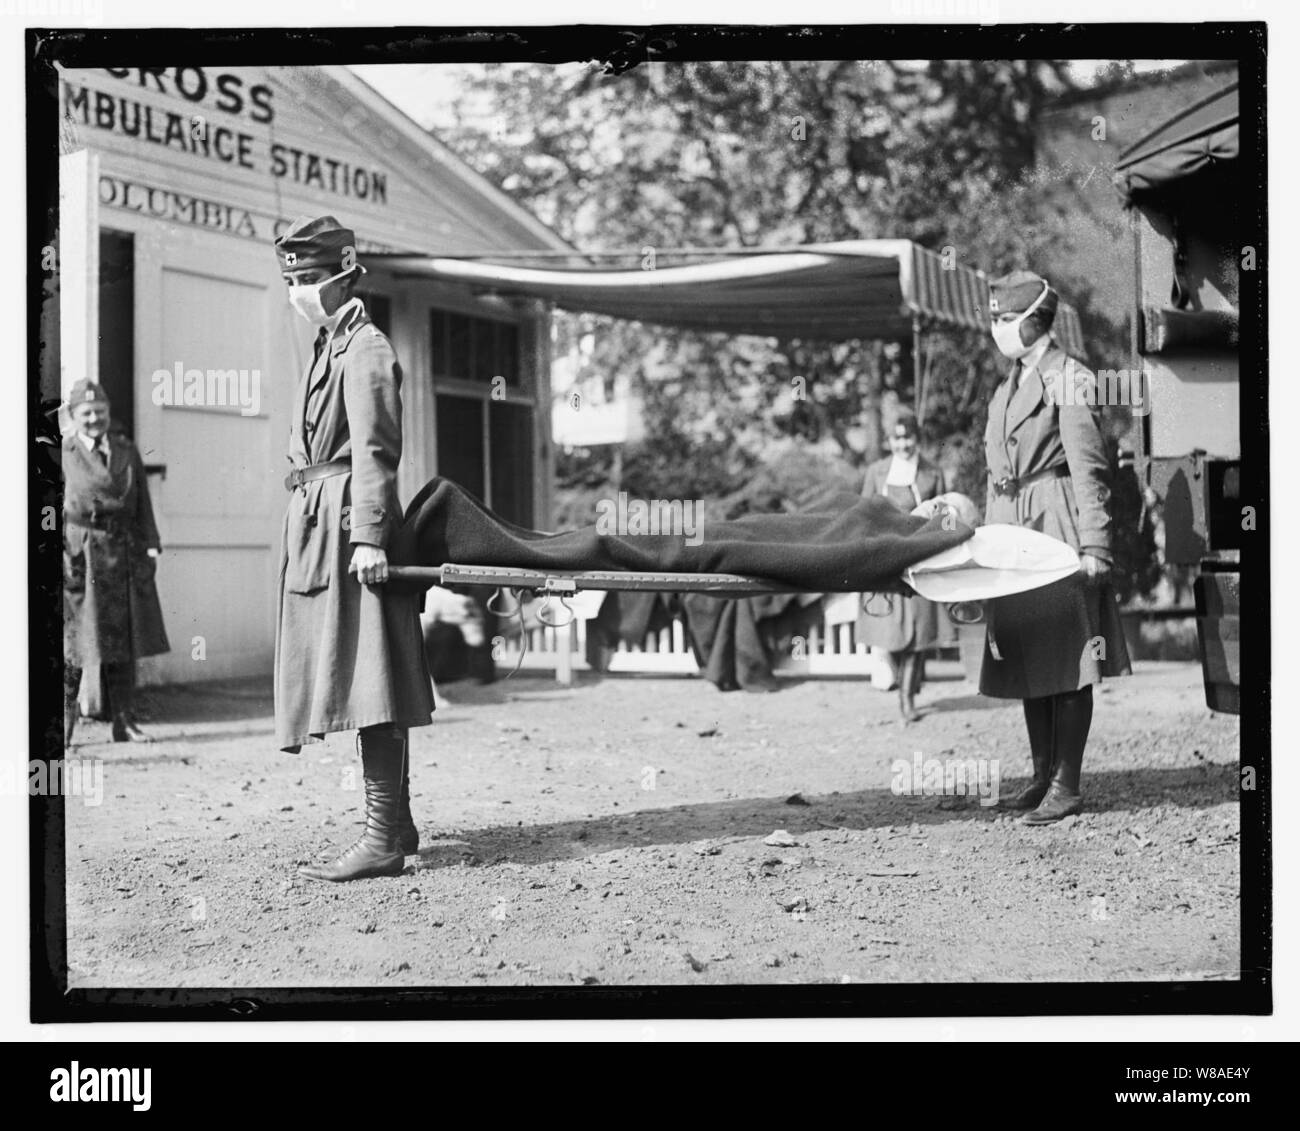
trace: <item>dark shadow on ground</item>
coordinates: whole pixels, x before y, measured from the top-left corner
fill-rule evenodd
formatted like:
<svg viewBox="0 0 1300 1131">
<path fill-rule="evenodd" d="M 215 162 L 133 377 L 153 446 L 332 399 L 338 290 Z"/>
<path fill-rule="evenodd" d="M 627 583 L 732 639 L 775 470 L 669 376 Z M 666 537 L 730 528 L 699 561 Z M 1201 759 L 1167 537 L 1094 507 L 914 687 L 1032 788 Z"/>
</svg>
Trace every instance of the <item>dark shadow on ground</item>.
<svg viewBox="0 0 1300 1131">
<path fill-rule="evenodd" d="M 781 828 L 796 836 L 842 828 L 854 831 L 894 827 L 904 834 L 911 825 L 934 825 L 950 821 L 991 822 L 1007 811 L 980 804 L 976 797 L 900 796 L 885 788 L 805 797 L 807 805 L 790 805 L 785 797 L 721 801 L 542 825 L 495 826 L 451 833 L 428 830 L 417 869 L 465 864 L 467 857 L 480 864 L 514 863 L 531 864 L 571 859 L 627 848 L 683 845 L 720 838 L 764 837 Z M 1233 801 L 1238 795 L 1239 779 L 1236 765 L 1209 763 L 1200 766 L 1165 770 L 1103 771 L 1085 776 L 1085 812 L 1123 812 L 1171 802 L 1185 808 L 1205 808 Z M 1010 797 L 1026 782 L 1025 777 L 1000 781 L 1001 796 Z"/>
<path fill-rule="evenodd" d="M 137 715 L 143 724 L 155 723 L 166 726 L 187 723 L 209 723 L 255 719 L 264 722 L 272 716 L 274 708 L 272 683 L 268 677 L 264 679 L 239 679 L 143 688 L 137 692 Z"/>
<path fill-rule="evenodd" d="M 269 726 L 193 734 L 185 733 L 178 734 L 169 729 L 170 724 L 156 727 L 151 720 L 145 728 L 154 739 L 152 743 L 113 742 L 107 724 L 79 725 L 70 754 L 76 756 L 83 751 L 90 752 L 116 764 L 130 764 L 140 762 L 187 762 L 197 756 L 192 747 L 259 738 L 273 739 L 274 728 Z"/>
<path fill-rule="evenodd" d="M 1006 709 L 1018 705 L 1018 701 L 1005 699 L 993 698 L 977 694 L 932 700 L 927 699 L 917 705 L 925 713 L 934 712 L 967 711 Z"/>
<path fill-rule="evenodd" d="M 136 714 L 139 722 L 151 731 L 157 741 L 208 742 L 273 733 L 274 698 L 269 680 L 239 679 L 143 688 L 137 692 Z M 507 683 L 478 684 L 466 682 L 438 684 L 438 695 L 449 705 L 501 705 L 524 696 L 516 695 Z M 266 725 L 219 734 L 175 734 L 176 728 L 196 724 L 215 724 L 253 720 Z M 98 741 L 97 727 L 101 728 L 106 741 L 109 733 L 107 722 L 82 717 L 78 725 L 78 738 L 83 728 L 90 732 L 88 739 Z M 465 722 L 464 718 L 443 718 L 438 723 Z"/>
</svg>

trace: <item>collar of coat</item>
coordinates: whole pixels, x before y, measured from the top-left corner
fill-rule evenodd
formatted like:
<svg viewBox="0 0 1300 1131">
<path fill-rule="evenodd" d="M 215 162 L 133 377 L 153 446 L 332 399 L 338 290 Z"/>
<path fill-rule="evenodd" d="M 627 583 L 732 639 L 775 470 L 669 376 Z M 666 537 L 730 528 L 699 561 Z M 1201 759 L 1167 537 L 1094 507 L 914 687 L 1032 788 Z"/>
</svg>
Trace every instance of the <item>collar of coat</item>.
<svg viewBox="0 0 1300 1131">
<path fill-rule="evenodd" d="M 312 397 L 338 370 L 333 363 L 362 329 L 373 325 L 360 298 L 355 298 L 337 312 L 339 316 L 331 336 L 329 364 L 320 367 L 318 372 L 314 361 L 304 378 L 303 390 L 299 405 L 304 425 L 316 425 L 323 411 L 323 405 L 318 402 L 313 406 Z M 309 439 L 306 443 L 309 452 L 311 447 Z M 320 356 L 319 351 L 316 359 L 318 363 Z M 313 381 L 312 373 L 317 373 Z"/>
<path fill-rule="evenodd" d="M 314 381 L 310 380 L 310 374 L 315 371 L 316 361 L 308 369 L 308 378 L 306 388 L 308 396 L 322 385 L 328 378 L 333 369 L 332 363 L 348 346 L 359 331 L 372 324 L 360 299 L 356 298 L 339 310 L 338 320 L 330 338 L 330 365 L 322 366 Z M 319 351 L 316 356 L 317 363 L 320 357 Z"/>
<path fill-rule="evenodd" d="M 1006 401 L 1006 425 L 1005 432 L 1008 436 L 1024 423 L 1046 400 L 1045 386 L 1043 374 L 1063 367 L 1069 360 L 1068 356 L 1055 340 L 1051 340 L 1036 362 L 1029 367 L 1022 380 L 1016 383 L 1021 363 L 1015 364 L 1002 387 L 1005 391 Z"/>
<path fill-rule="evenodd" d="M 87 447 L 85 435 L 78 431 L 68 436 L 63 443 L 63 452 L 77 454 L 82 457 L 82 461 L 94 477 L 109 478 L 122 466 L 125 450 L 123 443 L 125 436 L 109 428 L 104 434 L 100 443 L 109 456 L 107 465 L 98 457 L 96 447 Z"/>
<path fill-rule="evenodd" d="M 1019 367 L 1027 371 L 1036 369 L 1046 355 L 1054 346 L 1055 342 L 1048 334 L 1044 334 L 1029 350 L 1019 361 Z"/>
<path fill-rule="evenodd" d="M 328 335 L 331 358 L 345 350 L 356 333 L 370 322 L 361 297 L 354 297 L 336 312 L 332 323 L 322 327 L 321 334 Z"/>
</svg>

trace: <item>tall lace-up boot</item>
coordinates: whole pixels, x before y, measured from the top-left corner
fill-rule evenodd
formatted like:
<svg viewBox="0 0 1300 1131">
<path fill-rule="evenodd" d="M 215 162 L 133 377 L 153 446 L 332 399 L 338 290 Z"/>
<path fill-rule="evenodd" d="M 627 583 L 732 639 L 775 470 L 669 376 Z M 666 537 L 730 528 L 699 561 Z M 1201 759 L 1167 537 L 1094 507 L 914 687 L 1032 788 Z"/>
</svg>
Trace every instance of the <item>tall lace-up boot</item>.
<svg viewBox="0 0 1300 1131">
<path fill-rule="evenodd" d="M 402 872 L 405 862 L 399 835 L 399 816 L 405 746 L 404 737 L 388 724 L 364 729 L 358 733 L 362 756 L 365 799 L 365 828 L 360 838 L 334 860 L 326 864 L 302 866 L 298 873 L 309 879 L 330 882 L 340 882 L 380 876 L 396 876 Z"/>
</svg>

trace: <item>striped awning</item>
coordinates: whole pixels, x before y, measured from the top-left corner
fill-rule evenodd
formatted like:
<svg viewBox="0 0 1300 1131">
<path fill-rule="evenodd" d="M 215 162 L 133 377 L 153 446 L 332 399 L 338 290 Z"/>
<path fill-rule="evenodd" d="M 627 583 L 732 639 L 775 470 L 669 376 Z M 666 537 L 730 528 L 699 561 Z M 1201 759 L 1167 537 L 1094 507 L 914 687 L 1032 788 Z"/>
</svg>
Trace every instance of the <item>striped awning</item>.
<svg viewBox="0 0 1300 1131">
<path fill-rule="evenodd" d="M 811 340 L 910 340 L 915 330 L 939 327 L 988 333 L 988 289 L 985 274 L 906 240 L 863 240 L 809 245 L 788 249 L 751 249 L 696 262 L 612 271 L 592 266 L 543 268 L 506 263 L 409 254 L 366 255 L 366 262 L 401 276 L 423 277 L 467 287 L 477 292 L 542 299 L 568 311 L 597 313 L 651 324 L 728 334 Z M 1067 349 L 1082 347 L 1076 313 L 1063 302 L 1058 312 L 1058 335 Z"/>
</svg>

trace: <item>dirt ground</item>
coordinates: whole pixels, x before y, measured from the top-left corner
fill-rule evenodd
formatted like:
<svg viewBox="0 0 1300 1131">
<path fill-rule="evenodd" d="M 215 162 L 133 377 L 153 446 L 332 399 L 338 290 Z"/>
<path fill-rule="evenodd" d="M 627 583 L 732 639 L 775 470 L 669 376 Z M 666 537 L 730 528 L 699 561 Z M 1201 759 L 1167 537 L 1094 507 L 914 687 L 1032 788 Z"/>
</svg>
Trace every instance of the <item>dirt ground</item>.
<svg viewBox="0 0 1300 1131">
<path fill-rule="evenodd" d="M 104 759 L 103 804 L 67 801 L 68 952 L 72 986 L 482 985 L 1213 979 L 1239 976 L 1238 720 L 1206 710 L 1195 664 L 1142 663 L 1133 677 L 1103 685 L 1085 770 L 1086 812 L 1055 827 L 1029 828 L 973 797 L 895 794 L 893 761 L 923 758 L 998 760 L 1003 796 L 1016 791 L 1029 769 L 1019 704 L 981 699 L 954 663 L 935 663 L 920 702 L 926 717 L 906 728 L 897 721 L 895 697 L 856 680 L 790 681 L 774 694 L 721 693 L 699 679 L 610 677 L 563 689 L 540 677 L 448 686 L 433 725 L 412 732 L 413 807 L 423 843 L 403 875 L 339 886 L 297 879 L 296 864 L 330 856 L 360 830 L 360 766 L 349 734 L 286 756 L 273 747 L 269 688 L 259 680 L 155 690 L 145 695 L 156 746 L 109 744 L 105 725 L 84 723 L 79 757 Z"/>
</svg>

